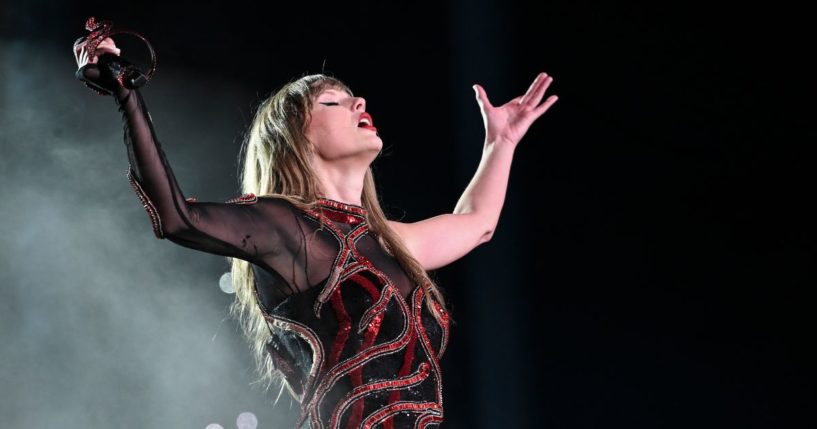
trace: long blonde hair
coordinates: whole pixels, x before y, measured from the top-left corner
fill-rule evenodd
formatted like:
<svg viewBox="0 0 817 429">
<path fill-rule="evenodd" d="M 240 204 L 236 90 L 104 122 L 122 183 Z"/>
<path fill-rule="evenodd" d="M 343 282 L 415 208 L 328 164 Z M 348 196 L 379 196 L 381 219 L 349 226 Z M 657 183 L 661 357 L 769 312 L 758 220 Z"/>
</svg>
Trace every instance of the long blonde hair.
<svg viewBox="0 0 817 429">
<path fill-rule="evenodd" d="M 241 151 L 243 157 L 240 172 L 242 192 L 284 198 L 300 209 L 312 209 L 321 195 L 318 177 L 310 162 L 310 151 L 305 132 L 313 102 L 323 89 L 330 87 L 352 93 L 348 86 L 336 78 L 320 74 L 302 77 L 285 85 L 258 105 L 251 125 L 245 136 Z M 274 382 L 280 382 L 282 390 L 286 387 L 293 398 L 298 399 L 281 372 L 276 369 L 265 348 L 271 331 L 261 312 L 254 293 L 254 274 L 248 261 L 228 257 L 231 264 L 232 281 L 236 291 L 236 298 L 230 308 L 231 314 L 239 319 L 245 336 L 249 341 L 260 377 L 256 382 L 262 384 L 266 391 Z M 365 173 L 361 205 L 366 209 L 370 234 L 377 239 L 382 248 L 394 257 L 413 282 L 423 285 L 445 309 L 445 302 L 442 292 L 416 259 L 411 255 L 400 238 L 387 224 L 387 219 L 380 206 L 371 167 Z M 431 314 L 440 321 L 442 316 L 429 298 L 426 303 Z"/>
</svg>

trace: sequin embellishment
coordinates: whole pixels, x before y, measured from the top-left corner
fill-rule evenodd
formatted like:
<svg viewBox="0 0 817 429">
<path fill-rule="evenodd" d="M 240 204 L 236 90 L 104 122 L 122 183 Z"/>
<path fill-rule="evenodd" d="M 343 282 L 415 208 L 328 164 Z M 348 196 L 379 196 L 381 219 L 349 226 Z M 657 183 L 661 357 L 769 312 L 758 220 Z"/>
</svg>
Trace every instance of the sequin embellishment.
<svg viewBox="0 0 817 429">
<path fill-rule="evenodd" d="M 319 339 L 314 335 L 305 335 L 306 325 L 295 325 L 289 320 L 289 327 L 298 330 L 316 354 L 300 399 L 302 410 L 295 427 L 306 425 L 313 429 L 394 428 L 399 415 L 401 427 L 412 416 L 411 428 L 420 429 L 443 422 L 442 383 L 439 361 L 448 339 L 448 316 L 423 284 L 418 285 L 404 298 L 393 281 L 358 250 L 357 243 L 369 234 L 365 208 L 321 198 L 317 208 L 304 211 L 305 217 L 316 222 L 339 243 L 339 249 L 324 283 L 313 302 L 303 302 L 312 305 L 314 332 L 321 332 Z M 366 375 L 366 368 L 382 365 L 391 361 L 396 370 L 385 378 Z M 347 295 L 362 296 L 367 298 L 366 305 L 353 307 Z M 425 311 L 428 299 L 443 316 L 440 321 Z M 388 336 L 378 334 L 387 314 L 389 326 Z M 337 398 L 338 387 L 348 383 L 349 391 L 340 390 L 342 396 Z M 274 315 L 267 315 L 267 320 L 283 327 Z M 349 226 L 343 230 L 335 221 Z M 328 332 L 322 323 L 334 327 Z M 422 391 L 425 397 L 416 394 Z"/>
<path fill-rule="evenodd" d="M 255 204 L 258 200 L 257 196 L 253 193 L 247 193 L 247 194 L 227 200 L 226 203 L 245 204 Z"/>
<path fill-rule="evenodd" d="M 161 219 L 156 208 L 139 183 L 136 179 L 133 173 L 132 167 L 129 163 L 126 173 L 128 180 L 149 216 L 155 236 L 160 239 L 164 239 L 161 221 Z"/>
</svg>

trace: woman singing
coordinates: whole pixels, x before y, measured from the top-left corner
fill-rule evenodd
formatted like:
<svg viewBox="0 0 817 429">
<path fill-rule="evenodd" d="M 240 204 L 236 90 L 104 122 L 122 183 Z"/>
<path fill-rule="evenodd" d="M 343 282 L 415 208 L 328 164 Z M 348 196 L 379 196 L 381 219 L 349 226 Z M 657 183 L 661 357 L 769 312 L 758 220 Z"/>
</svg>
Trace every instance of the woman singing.
<svg viewBox="0 0 817 429">
<path fill-rule="evenodd" d="M 313 74 L 288 83 L 259 105 L 242 148 L 241 196 L 220 204 L 185 198 L 164 155 L 139 90 L 124 87 L 117 78 L 125 64 L 112 40 L 105 39 L 91 59 L 82 48 L 78 53 L 78 78 L 111 91 L 122 115 L 129 163 L 127 177 L 150 217 L 155 235 L 186 247 L 228 257 L 232 264 L 232 277 L 237 293 L 232 309 L 240 319 L 250 341 L 264 382 L 279 381 L 302 406 L 296 428 L 426 428 L 443 422 L 443 398 L 439 360 L 447 345 L 450 319 L 442 293 L 426 273 L 457 260 L 492 237 L 503 204 L 513 153 L 529 126 L 558 99 L 554 94 L 541 102 L 552 78 L 541 72 L 526 93 L 501 106 L 493 107 L 481 86 L 474 85 L 486 132 L 482 158 L 476 173 L 452 212 L 409 224 L 387 219 L 380 207 L 371 168 L 383 145 L 364 101 L 338 79 Z"/>
</svg>

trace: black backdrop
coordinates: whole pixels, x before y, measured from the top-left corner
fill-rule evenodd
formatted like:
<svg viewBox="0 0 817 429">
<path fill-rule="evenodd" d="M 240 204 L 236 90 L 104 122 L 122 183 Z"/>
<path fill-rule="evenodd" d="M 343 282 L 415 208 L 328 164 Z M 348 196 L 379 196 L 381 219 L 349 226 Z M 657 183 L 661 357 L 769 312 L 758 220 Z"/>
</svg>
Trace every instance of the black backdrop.
<svg viewBox="0 0 817 429">
<path fill-rule="evenodd" d="M 435 274 L 457 318 L 450 347 L 444 359 L 446 419 L 452 427 L 794 427 L 814 404 L 813 352 L 815 257 L 814 171 L 813 77 L 808 65 L 814 40 L 805 13 L 778 3 L 761 7 L 678 4 L 630 5 L 450 0 L 446 2 L 178 2 L 3 2 L 1 36 L 65 45 L 66 68 L 53 73 L 72 73 L 69 47 L 91 14 L 141 31 L 155 44 L 160 60 L 157 80 L 169 69 L 235 82 L 256 93 L 242 109 L 292 78 L 322 70 L 344 80 L 367 101 L 387 146 L 375 169 L 387 212 L 410 222 L 451 210 L 479 162 L 483 134 L 471 84 L 482 83 L 495 105 L 522 93 L 540 70 L 555 76 L 550 91 L 561 98 L 532 128 L 516 152 L 506 203 L 494 240 Z"/>
</svg>

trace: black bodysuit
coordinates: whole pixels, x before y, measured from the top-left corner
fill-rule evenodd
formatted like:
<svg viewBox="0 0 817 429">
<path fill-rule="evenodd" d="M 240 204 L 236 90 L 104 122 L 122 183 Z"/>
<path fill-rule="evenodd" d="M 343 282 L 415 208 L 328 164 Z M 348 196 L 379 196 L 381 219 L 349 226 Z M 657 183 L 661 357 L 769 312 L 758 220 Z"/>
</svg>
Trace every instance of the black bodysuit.
<svg viewBox="0 0 817 429">
<path fill-rule="evenodd" d="M 155 134 L 140 91 L 119 88 L 115 96 L 123 117 L 129 162 L 127 176 L 150 217 L 155 235 L 188 248 L 249 261 L 254 272 L 256 298 L 270 329 L 269 349 L 277 368 L 284 374 L 301 401 L 302 413 L 295 428 L 423 428 L 440 425 L 443 418 L 440 361 L 448 340 L 448 314 L 436 300 L 432 301 L 444 316 L 438 321 L 428 310 L 424 301 L 434 296 L 412 282 L 394 258 L 384 251 L 367 227 L 367 213 L 363 207 L 322 198 L 314 211 L 302 211 L 284 199 L 247 194 L 222 203 L 197 201 L 184 198 Z"/>
</svg>

